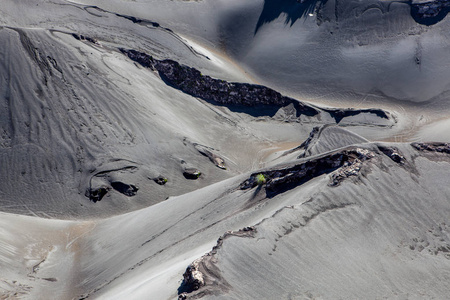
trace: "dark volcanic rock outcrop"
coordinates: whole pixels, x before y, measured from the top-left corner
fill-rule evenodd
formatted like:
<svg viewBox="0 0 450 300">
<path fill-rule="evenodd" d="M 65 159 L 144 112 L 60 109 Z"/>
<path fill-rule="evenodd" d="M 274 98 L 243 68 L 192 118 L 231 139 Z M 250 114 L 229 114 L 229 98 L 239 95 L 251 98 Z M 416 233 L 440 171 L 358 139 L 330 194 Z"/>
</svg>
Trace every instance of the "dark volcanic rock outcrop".
<svg viewBox="0 0 450 300">
<path fill-rule="evenodd" d="M 301 149 L 305 149 L 310 145 L 312 141 L 320 131 L 321 128 L 319 126 L 315 126 L 310 133 L 308 138 L 297 148 Z"/>
<path fill-rule="evenodd" d="M 237 231 L 228 231 L 217 240 L 217 244 L 213 247 L 211 251 L 190 264 L 183 275 L 183 281 L 178 290 L 178 299 L 197 299 L 208 294 L 218 294 L 222 292 L 226 292 L 229 288 L 229 285 L 222 277 L 219 270 L 216 265 L 217 261 L 216 255 L 218 250 L 222 247 L 224 240 L 233 236 L 247 238 L 253 238 L 257 232 L 255 227 L 251 226 L 252 227 L 246 227 Z"/>
<path fill-rule="evenodd" d="M 420 151 L 435 152 L 441 153 L 445 153 L 450 154 L 450 143 L 412 143 L 411 145 L 416 149 Z"/>
<path fill-rule="evenodd" d="M 189 167 L 184 169 L 183 174 L 186 179 L 194 180 L 198 179 L 201 175 L 202 174 L 198 169 L 194 168 L 191 168 Z"/>
<path fill-rule="evenodd" d="M 317 116 L 321 112 L 327 112 L 338 124 L 343 118 L 365 113 L 374 114 L 380 118 L 385 119 L 390 119 L 390 114 L 381 109 L 321 109 L 301 102 L 293 98 L 287 97 L 272 89 L 261 85 L 243 83 L 229 82 L 204 75 L 197 69 L 180 64 L 172 60 L 158 60 L 147 54 L 134 50 L 120 49 L 120 51 L 136 62 L 149 69 L 158 71 L 161 78 L 168 85 L 180 90 L 185 93 L 198 98 L 218 104 L 230 106 L 241 106 L 248 107 L 263 106 L 281 108 L 292 104 L 295 110 L 294 114 L 297 119 L 301 114 L 310 117 Z"/>
<path fill-rule="evenodd" d="M 87 189 L 85 195 L 87 197 L 92 201 L 95 203 L 102 200 L 102 199 L 108 192 L 111 188 L 107 186 L 100 186 L 102 187 L 96 188 Z"/>
<path fill-rule="evenodd" d="M 346 157 L 346 161 L 342 162 L 342 167 L 337 170 L 335 174 L 334 172 L 331 177 L 330 186 L 338 186 L 342 181 L 351 176 L 357 176 L 359 173 L 363 165 L 363 162 L 370 159 L 376 155 L 374 153 L 365 149 L 357 148 L 345 153 L 344 157 Z"/>
<path fill-rule="evenodd" d="M 316 108 L 301 103 L 294 99 L 282 95 L 276 91 L 265 86 L 243 83 L 230 83 L 226 81 L 213 78 L 209 76 L 201 74 L 197 69 L 182 65 L 175 61 L 171 60 L 157 60 L 147 54 L 133 50 L 119 49 L 131 59 L 137 62 L 143 66 L 159 72 L 160 76 L 167 84 L 188 94 L 208 101 L 213 101 L 219 104 L 230 105 L 238 105 L 249 106 L 262 105 L 285 106 L 292 103 L 297 111 L 297 117 L 301 114 L 309 116 L 315 116 L 320 112 Z"/>
<path fill-rule="evenodd" d="M 262 174 L 267 181 L 265 187 L 269 197 L 273 194 L 277 194 L 293 188 L 315 177 L 338 170 L 331 176 L 330 186 L 335 186 L 339 185 L 341 181 L 350 176 L 354 176 L 358 175 L 364 161 L 368 160 L 374 157 L 374 153 L 366 149 L 355 147 L 332 153 L 297 164 L 293 166 L 289 166 L 284 168 L 278 168 L 252 174 L 247 180 L 240 185 L 240 189 L 249 189 L 258 186 L 258 175 Z"/>
<path fill-rule="evenodd" d="M 112 182 L 111 185 L 115 190 L 127 196 L 132 197 L 130 196 L 135 196 L 138 190 L 138 189 L 135 185 L 129 184 L 128 184 L 118 181 L 114 182 Z"/>
<path fill-rule="evenodd" d="M 416 1 L 412 1 L 411 8 L 411 15 L 414 19 L 417 22 L 424 25 L 432 25 L 437 23 L 441 21 L 447 15 L 450 10 L 450 0 L 436 0 L 434 1 L 429 1 L 425 2 L 413 3 Z"/>
<path fill-rule="evenodd" d="M 196 260 L 188 266 L 184 274 L 183 275 L 183 286 L 186 291 L 187 292 L 191 292 L 197 290 L 202 286 L 204 285 L 204 282 L 203 275 L 199 270 L 198 271 L 199 267 L 200 260 Z"/>
<path fill-rule="evenodd" d="M 393 147 L 388 147 L 379 145 L 378 147 L 380 151 L 381 151 L 395 162 L 400 164 L 404 164 L 405 163 L 405 159 L 403 155 L 399 152 L 399 150 Z"/>
<path fill-rule="evenodd" d="M 168 179 L 166 177 L 162 176 L 157 176 L 159 177 L 153 178 L 154 182 L 155 182 L 160 185 L 165 185 L 167 183 Z"/>
<path fill-rule="evenodd" d="M 118 192 L 121 193 L 126 196 L 130 197 L 135 196 L 138 190 L 138 189 L 135 185 L 131 184 L 127 184 L 119 181 L 114 181 L 116 182 L 110 182 L 111 186 L 103 185 L 99 187 L 95 188 L 91 187 L 86 190 L 85 196 L 95 203 L 102 200 L 103 198 L 111 189 L 112 188 Z"/>
<path fill-rule="evenodd" d="M 152 70 L 155 70 L 154 65 L 155 67 L 156 61 L 152 56 L 151 56 L 145 53 L 133 50 L 120 49 L 121 52 L 126 55 L 132 60 L 137 62 L 143 66 Z"/>
<path fill-rule="evenodd" d="M 87 41 L 95 44 L 96 42 L 97 44 L 97 40 L 93 38 L 87 36 L 81 35 L 75 34 L 77 33 L 72 33 L 72 35 L 75 39 L 83 41 Z"/>
<path fill-rule="evenodd" d="M 304 105 L 293 99 L 283 96 L 279 93 L 269 88 L 258 85 L 243 83 L 230 83 L 222 80 L 214 79 L 209 76 L 203 75 L 197 70 L 191 67 L 183 66 L 176 62 L 171 60 L 163 60 L 156 63 L 155 67 L 158 71 L 162 79 L 167 83 L 184 92 L 193 96 L 206 100 L 211 100 L 221 104 L 234 104 L 247 106 L 262 105 L 268 105 L 285 106 L 289 104 L 294 103 L 297 113 L 313 116 L 319 113 L 317 110 L 311 107 Z"/>
</svg>

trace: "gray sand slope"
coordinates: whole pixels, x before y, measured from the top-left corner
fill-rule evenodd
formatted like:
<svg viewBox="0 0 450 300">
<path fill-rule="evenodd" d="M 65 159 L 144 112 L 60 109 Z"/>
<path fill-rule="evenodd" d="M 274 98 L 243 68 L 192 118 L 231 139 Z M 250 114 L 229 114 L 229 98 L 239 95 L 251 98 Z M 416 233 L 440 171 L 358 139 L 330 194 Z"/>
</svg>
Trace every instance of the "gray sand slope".
<svg viewBox="0 0 450 300">
<path fill-rule="evenodd" d="M 445 299 L 449 293 L 450 251 L 450 191 L 447 175 L 450 163 L 449 112 L 448 1 L 374 1 L 214 0 L 192 1 L 141 0 L 3 1 L 0 10 L 0 263 L 0 299 L 412 299 Z"/>
</svg>

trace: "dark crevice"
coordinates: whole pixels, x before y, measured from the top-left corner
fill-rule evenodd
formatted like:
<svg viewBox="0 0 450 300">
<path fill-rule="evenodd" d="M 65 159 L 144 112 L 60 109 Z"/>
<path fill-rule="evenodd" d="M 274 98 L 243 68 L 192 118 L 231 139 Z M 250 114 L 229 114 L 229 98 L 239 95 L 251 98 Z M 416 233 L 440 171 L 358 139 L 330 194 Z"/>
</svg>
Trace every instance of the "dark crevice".
<svg viewBox="0 0 450 300">
<path fill-rule="evenodd" d="M 160 27 L 160 24 L 156 22 L 140 19 L 137 18 L 133 16 L 124 15 L 116 13 L 115 14 L 116 16 L 124 18 L 133 22 L 133 23 L 142 24 L 151 25 L 156 28 Z"/>
<path fill-rule="evenodd" d="M 112 169 L 97 172 L 97 173 L 92 176 L 89 180 L 89 185 L 87 189 L 86 188 L 85 196 L 95 203 L 102 200 L 105 195 L 111 190 L 111 187 L 106 185 L 102 185 L 98 187 L 93 186 L 93 179 L 97 177 L 106 177 L 109 173 L 119 171 L 126 171 L 124 170 L 131 171 L 135 170 L 138 168 L 135 166 L 126 166 L 124 167 L 123 167 Z M 137 187 L 136 190 L 137 192 Z M 131 191 L 133 190 L 132 188 Z"/>
<path fill-rule="evenodd" d="M 72 33 L 72 36 L 76 39 L 82 41 L 87 41 L 95 44 L 96 42 L 97 44 L 97 40 L 93 38 L 87 36 L 81 35 L 74 33 Z"/>
<path fill-rule="evenodd" d="M 342 119 L 347 117 L 354 116 L 358 115 L 362 113 L 368 113 L 373 114 L 380 118 L 385 119 L 389 119 L 387 112 L 381 109 L 360 109 L 356 110 L 352 109 L 322 109 L 325 111 L 329 113 L 335 120 L 337 124 L 340 123 Z"/>
<path fill-rule="evenodd" d="M 138 190 L 139 189 L 135 186 L 131 184 L 126 184 L 122 182 L 118 181 L 111 183 L 112 188 L 121 193 L 129 197 L 134 196 L 135 196 Z"/>
</svg>

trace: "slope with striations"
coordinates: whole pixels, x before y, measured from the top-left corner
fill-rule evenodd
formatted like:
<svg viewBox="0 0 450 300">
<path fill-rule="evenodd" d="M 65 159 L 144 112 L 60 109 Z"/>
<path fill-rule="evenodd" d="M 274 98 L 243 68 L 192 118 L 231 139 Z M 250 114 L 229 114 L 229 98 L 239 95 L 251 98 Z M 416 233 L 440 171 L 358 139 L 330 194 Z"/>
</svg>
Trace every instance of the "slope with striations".
<svg viewBox="0 0 450 300">
<path fill-rule="evenodd" d="M 423 143 L 431 139 L 448 142 L 448 88 L 447 1 L 329 1 L 214 0 L 192 1 L 138 0 L 17 1 L 3 0 L 0 12 L 0 289 L 0 299 L 239 299 L 368 298 L 445 298 L 448 294 L 450 240 L 448 219 L 450 191 L 448 187 L 449 143 Z"/>
</svg>

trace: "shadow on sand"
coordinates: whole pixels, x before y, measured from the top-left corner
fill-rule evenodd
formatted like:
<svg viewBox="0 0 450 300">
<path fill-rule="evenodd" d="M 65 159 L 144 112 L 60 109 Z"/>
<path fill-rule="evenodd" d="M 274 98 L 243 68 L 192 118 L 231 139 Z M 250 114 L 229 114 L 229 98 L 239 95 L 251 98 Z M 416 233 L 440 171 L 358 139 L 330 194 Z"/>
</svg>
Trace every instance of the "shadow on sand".
<svg viewBox="0 0 450 300">
<path fill-rule="evenodd" d="M 256 26 L 254 34 L 256 35 L 258 31 L 264 24 L 269 23 L 280 17 L 283 13 L 286 17 L 285 23 L 291 26 L 299 19 L 304 17 L 308 17 L 308 14 L 314 13 L 316 8 L 320 10 L 329 0 L 265 0 L 263 9 Z M 395 2 L 408 4 L 411 8 L 411 17 L 418 23 L 423 25 L 430 26 L 438 23 L 444 19 L 450 11 L 450 0 L 441 0 L 429 1 L 422 3 L 414 3 L 410 0 L 392 0 L 390 1 L 386 1 L 387 5 Z"/>
<path fill-rule="evenodd" d="M 291 26 L 299 19 L 303 17 L 307 17 L 309 13 L 314 13 L 314 9 L 318 3 L 321 7 L 329 0 L 265 0 L 264 6 L 255 29 L 255 35 L 263 24 L 272 22 L 276 19 L 282 14 L 286 14 L 286 19 L 285 23 Z"/>
</svg>

